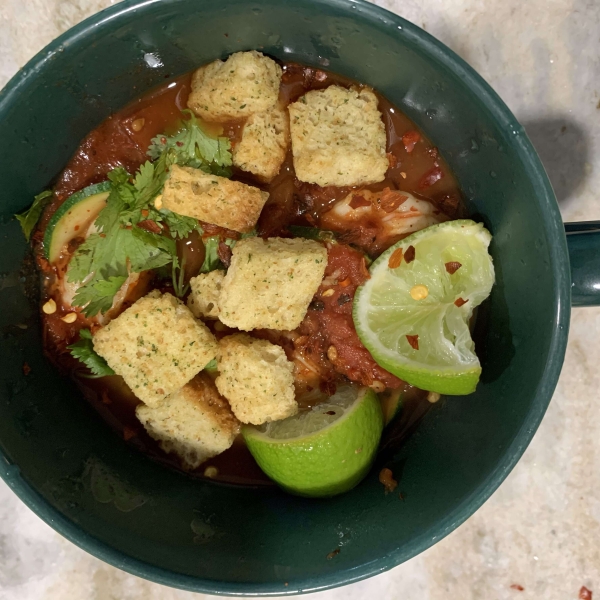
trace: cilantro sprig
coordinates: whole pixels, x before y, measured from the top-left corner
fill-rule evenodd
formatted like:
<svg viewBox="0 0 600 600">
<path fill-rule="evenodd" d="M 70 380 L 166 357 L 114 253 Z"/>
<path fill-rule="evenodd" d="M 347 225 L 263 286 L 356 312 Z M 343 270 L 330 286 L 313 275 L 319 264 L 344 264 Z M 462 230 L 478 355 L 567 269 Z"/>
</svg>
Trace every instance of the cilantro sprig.
<svg viewBox="0 0 600 600">
<path fill-rule="evenodd" d="M 179 132 L 172 136 L 161 135 L 154 138 L 148 152 L 149 157 L 156 160 L 144 162 L 133 176 L 120 166 L 108 174 L 111 187 L 106 206 L 100 213 L 95 222 L 97 232 L 91 235 L 81 244 L 72 257 L 67 275 L 69 282 L 81 283 L 72 304 L 82 307 L 84 314 L 89 317 L 109 310 L 116 294 L 129 275 L 171 264 L 174 275 L 179 270 L 179 276 L 174 278 L 176 293 L 184 293 L 182 267 L 179 263 L 175 240 L 187 237 L 199 225 L 196 219 L 177 214 L 165 209 L 159 210 L 154 207 L 154 199 L 161 193 L 171 167 L 175 164 L 201 169 L 214 174 L 230 176 L 232 160 L 229 140 L 224 137 L 213 138 L 207 134 L 191 111 L 184 111 L 190 117 L 183 121 Z"/>
<path fill-rule="evenodd" d="M 210 137 L 203 129 L 191 110 L 186 109 L 181 112 L 188 116 L 188 120 L 182 120 L 182 129 L 173 136 L 160 135 L 153 138 L 148 153 L 151 159 L 159 159 L 165 151 L 173 150 L 177 157 L 177 164 L 201 169 L 209 173 L 226 177 L 232 177 L 230 168 L 232 164 L 231 145 L 228 137 Z"/>
<path fill-rule="evenodd" d="M 92 373 L 92 377 L 102 377 L 116 374 L 108 365 L 104 359 L 95 352 L 93 346 L 91 333 L 89 329 L 83 329 L 79 331 L 80 336 L 80 340 L 68 346 L 73 357 L 79 360 L 89 368 Z"/>
</svg>

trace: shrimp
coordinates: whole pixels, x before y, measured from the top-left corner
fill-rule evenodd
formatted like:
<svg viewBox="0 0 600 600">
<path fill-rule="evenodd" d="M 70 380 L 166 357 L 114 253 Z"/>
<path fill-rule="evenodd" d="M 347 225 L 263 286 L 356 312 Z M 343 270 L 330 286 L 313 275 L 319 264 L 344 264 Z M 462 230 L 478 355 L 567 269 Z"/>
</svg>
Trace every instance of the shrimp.
<svg viewBox="0 0 600 600">
<path fill-rule="evenodd" d="M 375 192 L 365 189 L 353 191 L 342 200 L 336 202 L 330 210 L 321 216 L 320 224 L 321 228 L 342 232 L 341 241 L 359 246 L 369 254 L 375 256 L 379 254 L 402 238 L 431 225 L 447 221 L 448 217 L 428 201 L 417 198 L 407 192 L 388 189 Z"/>
</svg>

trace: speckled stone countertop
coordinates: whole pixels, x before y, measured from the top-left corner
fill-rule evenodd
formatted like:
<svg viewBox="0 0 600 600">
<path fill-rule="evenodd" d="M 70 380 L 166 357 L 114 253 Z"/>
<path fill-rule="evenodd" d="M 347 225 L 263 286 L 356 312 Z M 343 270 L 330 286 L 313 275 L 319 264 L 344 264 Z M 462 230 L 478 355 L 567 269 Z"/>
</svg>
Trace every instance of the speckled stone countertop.
<svg viewBox="0 0 600 600">
<path fill-rule="evenodd" d="M 600 308 L 574 310 L 566 359 L 558 387 L 544 421 L 520 463 L 484 507 L 455 532 L 418 557 L 382 575 L 351 586 L 313 595 L 321 600 L 374 598 L 412 600 L 576 600 L 583 585 L 600 596 L 600 327 Z M 377 0 L 379 4 L 425 28 L 469 62 L 492 85 L 521 121 L 539 152 L 552 181 L 565 220 L 600 219 L 600 6 L 599 0 Z M 0 482 L 0 599 L 8 600 L 180 600 L 203 597 L 149 583 L 104 564 L 60 537 L 25 507 L 4 484 Z M 0 87 L 46 43 L 82 19 L 113 3 L 109 0 L 0 0 Z"/>
</svg>

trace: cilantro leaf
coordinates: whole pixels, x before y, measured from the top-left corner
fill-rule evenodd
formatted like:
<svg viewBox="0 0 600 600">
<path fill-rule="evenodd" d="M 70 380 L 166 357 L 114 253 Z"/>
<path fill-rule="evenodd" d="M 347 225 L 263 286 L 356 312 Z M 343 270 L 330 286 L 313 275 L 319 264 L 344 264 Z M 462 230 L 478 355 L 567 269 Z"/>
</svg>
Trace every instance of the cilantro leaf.
<svg viewBox="0 0 600 600">
<path fill-rule="evenodd" d="M 204 240 L 205 250 L 205 259 L 200 269 L 200 273 L 207 273 L 219 268 L 222 268 L 223 266 L 218 255 L 218 247 L 221 239 L 217 236 L 212 236 Z"/>
<path fill-rule="evenodd" d="M 79 288 L 76 293 L 73 300 L 73 305 L 83 307 L 83 312 L 86 317 L 90 317 L 94 316 L 100 312 L 105 313 L 111 308 L 115 296 L 127 278 L 126 276 L 112 276 L 105 279 L 94 279 Z"/>
<path fill-rule="evenodd" d="M 173 162 L 183 166 L 188 166 L 201 169 L 207 172 L 228 177 L 232 174 L 228 168 L 232 165 L 231 143 L 226 136 L 213 137 L 207 134 L 202 128 L 198 120 L 191 110 L 187 109 L 181 112 L 188 115 L 188 119 L 182 121 L 181 128 L 179 132 L 172 136 L 160 135 L 152 139 L 152 143 L 147 154 L 154 159 L 159 158 L 166 151 L 173 151 Z"/>
<path fill-rule="evenodd" d="M 198 221 L 194 218 L 177 214 L 167 209 L 161 209 L 160 216 L 169 228 L 170 233 L 173 237 L 182 239 L 188 236 L 192 231 L 198 227 Z"/>
<path fill-rule="evenodd" d="M 80 336 L 80 340 L 68 346 L 72 356 L 80 361 L 88 367 L 95 377 L 114 375 L 114 371 L 110 368 L 104 359 L 95 352 L 93 346 L 91 333 L 89 329 L 83 329 L 79 331 Z"/>
<path fill-rule="evenodd" d="M 95 222 L 96 227 L 102 232 L 106 232 L 110 230 L 120 222 L 122 213 L 128 209 L 135 201 L 135 188 L 130 182 L 131 175 L 123 168 L 119 167 L 108 173 L 108 177 L 111 182 L 111 191 L 107 200 L 107 205 L 100 213 Z"/>
<path fill-rule="evenodd" d="M 177 262 L 177 258 L 176 245 L 174 240 L 167 237 L 152 233 L 140 228 L 136 227 L 131 230 L 132 239 L 128 241 L 126 250 L 130 263 L 131 270 L 135 272 L 140 272 L 145 270 L 154 269 L 172 262 Z"/>
<path fill-rule="evenodd" d="M 218 373 L 218 364 L 216 359 L 212 359 L 204 368 L 203 370 L 204 370 L 211 374 L 215 374 Z"/>
<path fill-rule="evenodd" d="M 46 205 L 50 202 L 50 198 L 53 196 L 53 192 L 49 190 L 46 190 L 35 196 L 32 204 L 28 209 L 21 213 L 15 215 L 21 226 L 23 232 L 27 241 L 29 241 L 32 233 Z"/>
<path fill-rule="evenodd" d="M 67 278 L 69 282 L 80 282 L 86 279 L 93 272 L 94 256 L 96 250 L 96 246 L 102 242 L 103 238 L 98 234 L 92 234 L 87 238 L 85 242 L 80 245 L 70 260 L 67 273 Z"/>
</svg>

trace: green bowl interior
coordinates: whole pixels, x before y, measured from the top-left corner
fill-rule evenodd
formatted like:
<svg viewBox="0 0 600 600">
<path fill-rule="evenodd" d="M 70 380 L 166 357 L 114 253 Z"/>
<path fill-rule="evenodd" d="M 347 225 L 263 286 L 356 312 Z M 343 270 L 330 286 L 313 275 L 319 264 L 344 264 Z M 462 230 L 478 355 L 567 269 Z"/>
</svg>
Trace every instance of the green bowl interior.
<svg viewBox="0 0 600 600">
<path fill-rule="evenodd" d="M 28 64 L 0 95 L 0 137 L 3 141 L 0 179 L 3 184 L 0 223 L 0 404 L 4 410 L 0 421 L 1 475 L 38 514 L 69 539 L 116 566 L 169 585 L 222 594 L 295 593 L 338 585 L 373 575 L 410 558 L 443 537 L 476 510 L 514 466 L 538 426 L 556 384 L 564 352 L 569 311 L 568 262 L 558 211 L 545 174 L 524 132 L 500 100 L 468 66 L 423 31 L 396 16 L 363 2 L 317 1 L 167 0 L 119 4 L 68 32 Z M 448 398 L 433 409 L 392 463 L 406 501 L 384 493 L 375 471 L 351 493 L 330 500 L 314 501 L 291 497 L 275 489 L 246 489 L 199 482 L 154 463 L 119 439 L 85 402 L 72 383 L 59 375 L 43 356 L 37 306 L 26 293 L 39 285 L 13 213 L 22 210 L 61 170 L 83 136 L 117 108 L 151 87 L 208 61 L 244 49 L 259 49 L 279 58 L 327 68 L 374 86 L 407 113 L 438 145 L 458 177 L 470 210 L 490 228 L 497 283 L 479 321 L 476 346 L 483 363 L 483 377 L 475 395 Z M 33 369 L 26 378 L 21 371 L 25 360 Z M 342 551 L 329 561 L 326 556 L 339 546 Z"/>
</svg>

